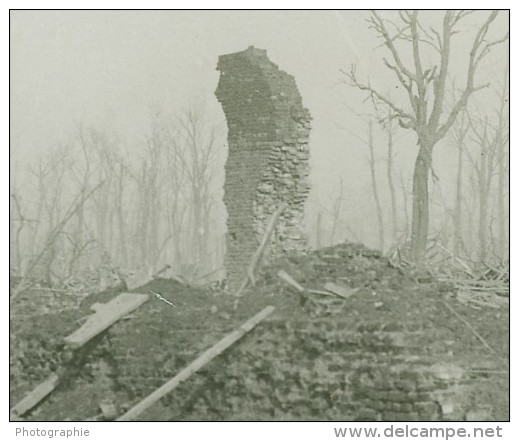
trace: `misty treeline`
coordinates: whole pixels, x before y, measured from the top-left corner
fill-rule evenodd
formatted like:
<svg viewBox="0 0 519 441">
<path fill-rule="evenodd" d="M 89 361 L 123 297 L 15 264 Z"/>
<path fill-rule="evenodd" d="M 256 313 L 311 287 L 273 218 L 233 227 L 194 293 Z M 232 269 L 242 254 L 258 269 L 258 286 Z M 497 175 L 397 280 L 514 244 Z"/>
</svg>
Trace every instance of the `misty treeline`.
<svg viewBox="0 0 519 441">
<path fill-rule="evenodd" d="M 397 11 L 393 16 L 373 11 L 366 23 L 379 39 L 384 69 L 393 76 L 393 85 L 384 90 L 371 84 L 371 77 L 361 80 L 354 64 L 345 75 L 347 84 L 365 95 L 368 110 L 362 113 L 355 112 L 362 122 L 351 135 L 365 147 L 373 200 L 372 211 L 376 227 L 376 246 L 388 252 L 396 248 L 407 249 L 406 258 L 416 263 L 427 261 L 429 249 L 440 247 L 446 252 L 476 264 L 505 265 L 508 260 L 509 112 L 508 61 L 501 72 L 494 71 L 490 82 L 478 82 L 478 71 L 482 62 L 494 48 L 508 41 L 508 33 L 498 29 L 501 35 L 489 37 L 498 12 L 488 11 L 476 20 L 472 11 L 441 11 L 441 20 L 426 20 L 419 11 Z M 454 184 L 441 182 L 434 160 L 434 147 L 439 143 L 456 151 L 457 165 L 453 176 Z M 411 179 L 406 179 L 395 153 L 398 146 L 400 155 L 416 155 Z M 468 45 L 466 51 L 455 52 L 453 46 L 456 39 Z M 478 100 L 478 92 L 486 89 L 486 102 Z M 467 31 L 466 20 L 471 20 L 471 32 Z"/>
<path fill-rule="evenodd" d="M 56 285 L 90 278 L 93 284 L 109 285 L 133 271 L 142 270 L 151 274 L 167 263 L 176 269 L 176 273 L 191 277 L 199 276 L 221 264 L 223 250 L 223 235 L 212 230 L 213 208 L 218 187 L 214 183 L 215 167 L 222 144 L 217 127 L 209 123 L 202 106 L 193 104 L 175 117 L 155 109 L 152 113 L 151 124 L 136 157 L 129 156 L 115 135 L 92 127 L 78 127 L 69 140 L 57 148 L 43 154 L 21 173 L 15 169 L 12 173 L 10 215 L 11 274 L 30 284 L 35 281 Z"/>
<path fill-rule="evenodd" d="M 345 146 L 359 145 L 365 153 L 365 185 L 359 195 L 352 195 L 341 177 L 335 197 L 310 201 L 312 216 L 307 216 L 307 232 L 314 247 L 326 246 L 347 239 L 377 247 L 388 254 L 400 249 L 410 261 L 426 261 L 431 250 L 441 249 L 471 264 L 507 265 L 509 250 L 509 63 L 491 73 L 491 82 L 479 82 L 478 69 L 490 53 L 507 41 L 508 35 L 495 28 L 496 12 L 437 11 L 434 19 L 422 12 L 395 11 L 391 13 L 371 13 L 366 23 L 378 39 L 383 71 L 361 75 L 354 66 L 343 73 L 350 93 L 360 93 L 365 101 L 362 109 L 355 109 L 359 124 L 343 136 Z M 38 280 L 53 285 L 91 278 L 99 284 L 102 278 L 122 277 L 141 268 L 151 273 L 169 263 L 176 274 L 193 279 L 221 268 L 225 249 L 222 227 L 222 180 L 225 138 L 199 104 L 173 115 L 154 109 L 146 135 L 135 154 L 128 154 L 116 134 L 93 127 L 79 127 L 66 143 L 33 159 L 31 164 L 11 171 L 10 212 L 10 273 L 29 284 Z M 449 170 L 437 155 L 438 145 L 451 151 Z M 377 77 L 387 75 L 393 80 L 388 88 L 377 88 Z"/>
</svg>

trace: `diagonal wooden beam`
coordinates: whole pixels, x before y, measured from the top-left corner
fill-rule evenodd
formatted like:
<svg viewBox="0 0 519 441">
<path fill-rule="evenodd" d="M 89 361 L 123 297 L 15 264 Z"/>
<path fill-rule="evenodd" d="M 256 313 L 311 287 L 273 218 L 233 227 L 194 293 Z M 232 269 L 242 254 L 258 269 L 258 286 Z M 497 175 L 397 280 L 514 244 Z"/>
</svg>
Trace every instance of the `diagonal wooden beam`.
<svg viewBox="0 0 519 441">
<path fill-rule="evenodd" d="M 141 414 L 159 400 L 179 386 L 180 384 L 215 358 L 250 331 L 259 323 L 272 313 L 276 309 L 272 306 L 268 306 L 244 323 L 241 326 L 204 352 L 174 377 L 141 401 L 116 420 L 119 421 L 129 421 L 134 420 Z"/>
<path fill-rule="evenodd" d="M 142 294 L 138 294 L 122 293 L 110 301 L 105 304 L 97 304 L 91 305 L 96 314 L 91 315 L 82 327 L 64 339 L 67 346 L 73 350 L 81 348 L 126 315 L 139 307 L 149 299 L 148 295 Z M 67 371 L 67 366 L 63 366 L 58 372 L 51 375 L 43 382 L 30 392 L 19 402 L 11 409 L 11 414 L 15 417 L 22 416 L 33 408 L 58 387 L 63 377 Z"/>
<path fill-rule="evenodd" d="M 91 308 L 95 310 L 95 314 L 89 316 L 83 326 L 64 339 L 67 346 L 74 348 L 78 348 L 82 346 L 97 335 L 107 329 L 120 319 L 126 315 L 139 307 L 149 299 L 148 295 L 140 294 L 122 293 L 107 303 L 105 304 L 93 304 Z"/>
</svg>

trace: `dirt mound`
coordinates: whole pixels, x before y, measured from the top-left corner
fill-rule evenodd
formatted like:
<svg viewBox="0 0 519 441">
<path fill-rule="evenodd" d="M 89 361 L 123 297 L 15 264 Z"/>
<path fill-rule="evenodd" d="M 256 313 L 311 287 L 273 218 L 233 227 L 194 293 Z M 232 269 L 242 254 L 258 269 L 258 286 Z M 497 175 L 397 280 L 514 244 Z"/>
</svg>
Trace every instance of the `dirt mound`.
<svg viewBox="0 0 519 441">
<path fill-rule="evenodd" d="M 104 401 L 114 402 L 120 415 L 165 382 L 202 352 L 267 305 L 274 305 L 277 311 L 255 330 L 149 410 L 141 418 L 151 420 L 234 420 L 309 419 L 314 420 L 381 419 L 450 419 L 435 392 L 439 388 L 452 389 L 454 381 L 433 379 L 425 370 L 439 361 L 468 369 L 482 364 L 497 370 L 495 358 L 463 323 L 445 306 L 446 302 L 467 320 L 503 359 L 508 357 L 508 310 L 478 310 L 455 302 L 452 287 L 434 281 L 426 272 L 404 272 L 394 267 L 377 252 L 356 244 L 342 244 L 300 256 L 288 256 L 262 269 L 255 287 L 250 287 L 239 301 L 225 293 L 189 288 L 170 280 L 158 279 L 134 292 L 150 293 L 150 300 L 128 317 L 111 327 L 86 359 L 80 370 L 27 417 L 34 420 L 81 420 L 99 417 L 99 404 Z M 80 318 L 89 314 L 92 303 L 110 301 L 122 288 L 86 297 L 78 309 L 65 313 L 44 315 L 37 320 L 12 322 L 11 371 L 11 399 L 13 404 L 61 364 L 62 338 L 78 327 Z M 465 393 L 475 394 L 475 402 L 492 403 L 491 419 L 508 419 L 507 376 L 467 373 L 462 381 Z M 282 269 L 307 289 L 321 290 L 328 281 L 352 290 L 348 300 L 308 293 L 306 300 L 276 274 Z M 152 293 L 158 293 L 175 306 L 162 302 Z M 426 383 L 431 385 L 429 391 L 417 391 Z M 71 410 L 70 402 L 79 404 Z"/>
</svg>

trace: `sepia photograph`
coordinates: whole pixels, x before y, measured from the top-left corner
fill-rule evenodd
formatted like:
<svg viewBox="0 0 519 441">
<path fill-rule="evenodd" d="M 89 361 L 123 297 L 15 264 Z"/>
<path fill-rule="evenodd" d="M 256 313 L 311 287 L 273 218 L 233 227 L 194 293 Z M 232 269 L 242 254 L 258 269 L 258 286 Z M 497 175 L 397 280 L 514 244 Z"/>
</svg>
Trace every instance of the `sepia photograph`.
<svg viewBox="0 0 519 441">
<path fill-rule="evenodd" d="M 510 10 L 306 10 L 10 9 L 9 20 L 9 421 L 17 423 L 16 437 L 38 436 L 36 422 L 338 422 L 328 436 L 354 438 L 346 423 L 466 422 L 467 437 L 500 436 L 500 426 L 483 424 L 510 421 L 510 271 L 509 46 Z M 365 424 L 372 439 L 391 436 L 377 424 Z M 416 434 L 428 437 L 431 423 Z"/>
</svg>

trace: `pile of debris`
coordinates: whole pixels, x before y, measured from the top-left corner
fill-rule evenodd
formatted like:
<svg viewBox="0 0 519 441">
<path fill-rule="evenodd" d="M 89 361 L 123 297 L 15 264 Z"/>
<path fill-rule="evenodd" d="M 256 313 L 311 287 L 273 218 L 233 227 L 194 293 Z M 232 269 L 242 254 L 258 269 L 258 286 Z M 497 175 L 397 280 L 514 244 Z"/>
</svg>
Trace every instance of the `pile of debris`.
<svg viewBox="0 0 519 441">
<path fill-rule="evenodd" d="M 116 419 L 129 412 L 179 373 L 189 369 L 195 360 L 240 328 L 242 324 L 270 305 L 276 308 L 256 328 L 208 364 L 200 366 L 175 387 L 174 392 L 164 395 L 134 418 L 148 420 L 410 420 L 507 419 L 508 307 L 477 309 L 456 301 L 457 289 L 451 282 L 437 281 L 431 274 L 396 267 L 376 251 L 354 244 L 343 244 L 309 253 L 284 257 L 263 268 L 238 298 L 223 292 L 187 287 L 179 282 L 159 278 L 133 291 L 150 295 L 147 303 L 112 326 L 85 358 L 81 369 L 24 418 L 35 420 L 57 420 Z M 13 323 L 12 363 L 17 367 L 12 378 L 11 395 L 13 405 L 60 363 L 53 360 L 65 335 L 74 328 L 94 303 L 105 303 L 121 292 L 114 290 L 85 298 L 78 310 L 65 314 L 48 314 L 30 324 Z M 44 362 L 41 371 L 33 372 L 35 351 Z M 20 350 L 21 341 L 31 341 L 31 348 Z M 70 409 L 69 402 L 79 403 L 75 409 Z M 57 329 L 57 320 L 64 324 Z"/>
</svg>

